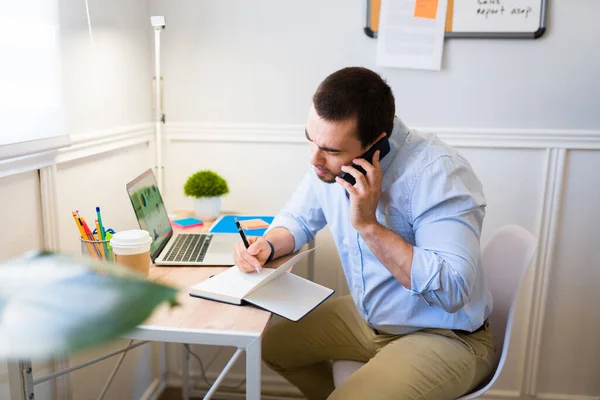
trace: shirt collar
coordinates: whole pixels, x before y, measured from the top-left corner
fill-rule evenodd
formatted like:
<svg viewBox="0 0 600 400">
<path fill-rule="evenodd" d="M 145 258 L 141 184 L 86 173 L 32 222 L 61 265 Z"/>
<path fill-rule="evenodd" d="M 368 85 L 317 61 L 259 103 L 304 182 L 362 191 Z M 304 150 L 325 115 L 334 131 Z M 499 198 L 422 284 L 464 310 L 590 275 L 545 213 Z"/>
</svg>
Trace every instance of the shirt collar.
<svg viewBox="0 0 600 400">
<path fill-rule="evenodd" d="M 409 134 L 409 128 L 397 117 L 395 117 L 393 130 L 389 138 L 390 146 L 390 152 L 381 160 L 380 164 L 382 171 L 382 191 L 387 190 L 392 183 L 397 179 L 396 174 L 397 171 L 388 171 L 389 168 Z"/>
<path fill-rule="evenodd" d="M 404 142 L 407 137 L 409 132 L 409 128 L 397 117 L 394 117 L 394 124 L 392 133 L 389 137 L 390 146 L 390 150 L 388 154 L 384 157 L 380 164 L 383 173 L 385 173 L 388 168 L 391 164 L 393 159 Z"/>
</svg>

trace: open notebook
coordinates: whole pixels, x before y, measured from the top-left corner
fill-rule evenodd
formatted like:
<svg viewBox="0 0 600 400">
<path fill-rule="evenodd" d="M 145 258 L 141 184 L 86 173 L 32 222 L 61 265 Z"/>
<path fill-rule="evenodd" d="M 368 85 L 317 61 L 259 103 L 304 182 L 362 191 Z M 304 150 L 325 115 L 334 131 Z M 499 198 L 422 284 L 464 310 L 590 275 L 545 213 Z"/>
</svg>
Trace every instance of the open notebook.
<svg viewBox="0 0 600 400">
<path fill-rule="evenodd" d="M 294 256 L 277 268 L 262 268 L 260 272 L 245 273 L 240 271 L 238 267 L 234 266 L 214 276 L 191 287 L 189 295 L 239 305 L 249 303 L 296 322 L 332 295 L 335 291 L 289 272 L 296 263 L 314 249 L 310 249 Z"/>
</svg>

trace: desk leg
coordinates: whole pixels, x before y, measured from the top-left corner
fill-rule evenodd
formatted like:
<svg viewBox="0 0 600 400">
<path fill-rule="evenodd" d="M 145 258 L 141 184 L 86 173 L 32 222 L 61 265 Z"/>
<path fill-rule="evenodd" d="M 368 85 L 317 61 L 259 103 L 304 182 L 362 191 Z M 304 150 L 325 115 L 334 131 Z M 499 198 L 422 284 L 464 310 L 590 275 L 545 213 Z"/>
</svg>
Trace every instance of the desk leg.
<svg viewBox="0 0 600 400">
<path fill-rule="evenodd" d="M 167 367 L 166 354 L 166 343 L 164 342 L 158 342 L 157 345 L 158 350 L 159 368 L 159 375 L 160 383 L 162 384 L 166 384 Z"/>
<path fill-rule="evenodd" d="M 183 400 L 189 400 L 189 365 L 190 355 L 186 344 L 181 344 L 182 354 L 182 396 Z"/>
<path fill-rule="evenodd" d="M 246 348 L 246 400 L 258 400 L 261 396 L 261 337 L 259 337 Z"/>
<path fill-rule="evenodd" d="M 10 397 L 11 399 L 20 400 L 29 400 L 34 399 L 34 390 L 32 365 L 30 360 L 24 360 L 20 361 L 8 361 L 8 373 Z"/>
</svg>

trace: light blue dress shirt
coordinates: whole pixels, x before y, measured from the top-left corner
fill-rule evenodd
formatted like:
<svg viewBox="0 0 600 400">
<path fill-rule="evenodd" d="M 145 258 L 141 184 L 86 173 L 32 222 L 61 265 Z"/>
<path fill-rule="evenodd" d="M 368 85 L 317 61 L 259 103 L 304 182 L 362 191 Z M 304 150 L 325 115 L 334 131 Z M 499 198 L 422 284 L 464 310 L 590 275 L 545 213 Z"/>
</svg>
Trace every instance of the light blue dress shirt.
<svg viewBox="0 0 600 400">
<path fill-rule="evenodd" d="M 399 334 L 426 328 L 446 328 L 472 331 L 480 327 L 491 311 L 492 299 L 484 279 L 480 256 L 480 237 L 486 204 L 482 186 L 468 162 L 452 148 L 431 134 L 410 130 L 396 117 L 390 141 L 391 151 L 380 161 L 383 173 L 382 192 L 376 212 L 377 221 L 414 246 L 411 274 L 411 289 L 405 288 L 374 255 L 350 222 L 350 202 L 340 184 L 328 184 L 319 180 L 312 168 L 305 176 L 284 209 L 276 216 L 270 228 L 285 227 L 295 238 L 295 252 L 312 239 L 328 223 L 333 236 L 352 297 L 361 315 L 373 328 L 390 333 Z"/>
</svg>

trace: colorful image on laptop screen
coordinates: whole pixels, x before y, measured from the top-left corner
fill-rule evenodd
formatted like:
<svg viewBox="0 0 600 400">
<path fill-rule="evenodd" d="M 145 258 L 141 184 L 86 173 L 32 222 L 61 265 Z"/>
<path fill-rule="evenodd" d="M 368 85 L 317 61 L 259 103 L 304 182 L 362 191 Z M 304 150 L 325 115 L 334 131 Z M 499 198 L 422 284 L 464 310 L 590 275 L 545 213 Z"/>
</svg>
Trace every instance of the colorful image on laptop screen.
<svg viewBox="0 0 600 400">
<path fill-rule="evenodd" d="M 148 231 L 153 238 L 153 242 L 151 248 L 151 255 L 155 252 L 167 238 L 171 234 L 172 230 L 166 209 L 159 191 L 153 174 L 146 174 L 146 175 L 127 189 L 134 209 L 141 228 Z"/>
</svg>

